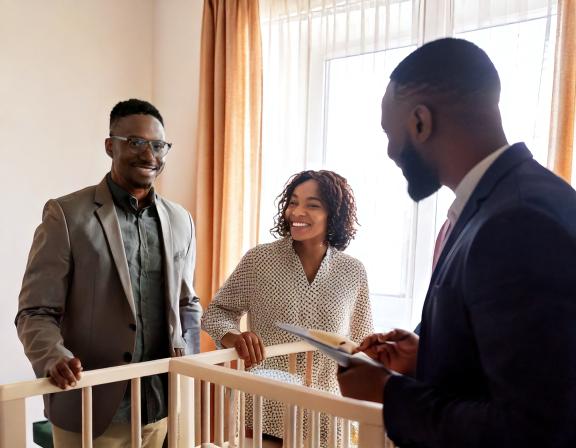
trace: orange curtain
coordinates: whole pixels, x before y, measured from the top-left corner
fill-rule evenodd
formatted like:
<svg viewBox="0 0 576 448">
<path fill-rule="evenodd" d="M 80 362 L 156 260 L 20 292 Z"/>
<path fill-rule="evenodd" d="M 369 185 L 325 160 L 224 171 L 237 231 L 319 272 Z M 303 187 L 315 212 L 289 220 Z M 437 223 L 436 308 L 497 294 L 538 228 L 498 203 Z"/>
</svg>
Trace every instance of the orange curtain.
<svg viewBox="0 0 576 448">
<path fill-rule="evenodd" d="M 259 9 L 257 0 L 204 0 L 201 51 L 198 145 L 195 179 L 196 202 L 194 212 L 197 236 L 196 289 L 205 308 L 214 294 L 234 268 L 246 249 L 256 244 L 259 203 L 261 152 L 262 65 Z M 204 350 L 214 347 L 204 334 L 202 345 Z"/>
<path fill-rule="evenodd" d="M 555 59 L 554 82 L 548 166 L 557 174 L 570 183 L 572 172 L 576 111 L 576 0 L 559 0 L 558 7 L 558 16 L 557 39 Z"/>
</svg>

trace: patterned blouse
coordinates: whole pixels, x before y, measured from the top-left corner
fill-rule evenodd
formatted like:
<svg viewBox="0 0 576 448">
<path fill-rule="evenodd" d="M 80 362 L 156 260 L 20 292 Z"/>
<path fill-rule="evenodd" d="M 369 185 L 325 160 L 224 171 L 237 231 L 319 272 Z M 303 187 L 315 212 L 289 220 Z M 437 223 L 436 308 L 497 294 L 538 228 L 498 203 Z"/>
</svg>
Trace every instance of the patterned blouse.
<svg viewBox="0 0 576 448">
<path fill-rule="evenodd" d="M 337 333 L 358 342 L 373 332 L 373 328 L 366 272 L 360 261 L 334 248 L 329 247 L 313 281 L 309 283 L 300 260 L 292 245 L 292 239 L 288 237 L 271 243 L 259 245 L 247 252 L 231 275 L 217 293 L 203 316 L 202 327 L 218 343 L 227 332 L 239 330 L 240 317 L 248 312 L 248 328 L 260 336 L 265 346 L 298 341 L 297 337 L 276 327 L 276 321 Z M 312 387 L 339 395 L 335 362 L 318 352 L 314 352 L 313 361 Z M 271 402 L 265 402 L 263 421 L 264 432 L 282 438 L 282 425 L 283 409 Z M 276 357 L 265 360 L 257 369 L 288 370 L 288 357 Z M 303 378 L 305 373 L 305 354 L 298 354 L 297 375 Z M 326 425 L 323 420 L 323 434 Z"/>
</svg>

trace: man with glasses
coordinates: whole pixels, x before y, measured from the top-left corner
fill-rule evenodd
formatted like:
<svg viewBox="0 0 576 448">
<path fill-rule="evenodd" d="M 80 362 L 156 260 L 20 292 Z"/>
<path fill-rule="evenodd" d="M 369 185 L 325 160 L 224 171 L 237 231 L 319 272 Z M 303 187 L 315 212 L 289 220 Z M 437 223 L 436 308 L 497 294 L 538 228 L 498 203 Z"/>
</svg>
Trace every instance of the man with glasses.
<svg viewBox="0 0 576 448">
<path fill-rule="evenodd" d="M 111 170 L 100 183 L 47 203 L 44 210 L 42 223 L 36 230 L 22 286 L 16 323 L 20 339 L 38 377 L 49 377 L 52 383 L 63 389 L 73 389 L 82 371 L 170 357 L 198 351 L 201 307 L 193 289 L 193 274 L 195 262 L 195 238 L 193 220 L 184 208 L 159 196 L 153 189 L 153 183 L 164 167 L 171 144 L 166 142 L 162 117 L 157 109 L 148 102 L 131 99 L 117 104 L 110 113 L 110 135 L 105 141 L 105 149 L 112 162 Z M 128 381 L 94 387 L 93 395 L 93 432 L 95 447 L 127 446 L 130 442 L 131 396 Z M 142 441 L 144 447 L 161 447 L 166 435 L 167 397 L 166 374 L 141 378 L 141 405 Z M 81 393 L 76 390 L 44 397 L 46 414 L 53 425 L 55 447 L 81 447 Z"/>
</svg>

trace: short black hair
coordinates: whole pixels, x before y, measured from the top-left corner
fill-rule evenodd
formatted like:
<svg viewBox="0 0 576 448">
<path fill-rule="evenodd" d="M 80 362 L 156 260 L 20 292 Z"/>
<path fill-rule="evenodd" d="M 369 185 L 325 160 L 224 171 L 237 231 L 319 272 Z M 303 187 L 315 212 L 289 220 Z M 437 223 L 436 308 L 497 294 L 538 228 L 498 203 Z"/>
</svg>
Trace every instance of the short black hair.
<svg viewBox="0 0 576 448">
<path fill-rule="evenodd" d="M 481 96 L 490 102 L 499 101 L 501 84 L 497 70 L 488 56 L 482 49 L 467 40 L 451 38 L 444 38 L 427 43 L 417 49 L 405 58 L 393 71 L 390 78 L 396 85 L 395 93 L 399 95 L 417 93 L 425 95 L 442 94 L 448 94 L 463 98 L 472 96 L 476 97 Z"/>
<path fill-rule="evenodd" d="M 157 108 L 150 103 L 146 101 L 132 98 L 128 100 L 117 103 L 113 108 L 110 114 L 110 128 L 121 118 L 131 115 L 139 114 L 150 115 L 158 119 L 163 127 L 164 125 L 163 119 Z"/>
<path fill-rule="evenodd" d="M 326 237 L 327 243 L 339 250 L 344 250 L 355 236 L 357 223 L 356 205 L 352 189 L 344 177 L 332 171 L 324 170 L 306 170 L 292 176 L 287 182 L 283 191 L 277 198 L 277 204 L 278 208 L 274 226 L 271 230 L 271 234 L 283 237 L 290 236 L 290 224 L 284 216 L 295 188 L 299 185 L 309 180 L 315 180 L 318 184 L 322 201 L 326 207 L 328 212 L 327 233 Z"/>
</svg>

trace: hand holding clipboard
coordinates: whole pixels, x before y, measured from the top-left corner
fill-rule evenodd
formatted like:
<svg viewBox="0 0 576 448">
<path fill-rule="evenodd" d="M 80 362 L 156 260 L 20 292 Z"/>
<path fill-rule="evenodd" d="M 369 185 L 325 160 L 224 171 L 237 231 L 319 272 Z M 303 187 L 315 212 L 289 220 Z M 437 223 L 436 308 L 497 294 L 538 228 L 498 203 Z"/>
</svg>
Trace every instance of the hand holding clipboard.
<svg viewBox="0 0 576 448">
<path fill-rule="evenodd" d="M 354 353 L 354 351 L 359 345 L 340 335 L 319 330 L 309 329 L 290 324 L 277 322 L 276 325 L 283 330 L 299 337 L 318 349 L 330 358 L 337 362 L 339 366 L 346 368 L 355 363 L 366 363 L 383 368 L 383 365 L 362 352 Z"/>
</svg>

